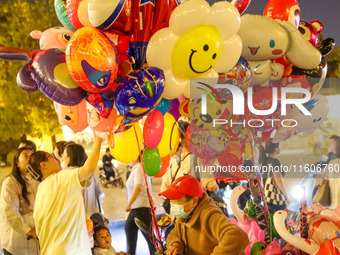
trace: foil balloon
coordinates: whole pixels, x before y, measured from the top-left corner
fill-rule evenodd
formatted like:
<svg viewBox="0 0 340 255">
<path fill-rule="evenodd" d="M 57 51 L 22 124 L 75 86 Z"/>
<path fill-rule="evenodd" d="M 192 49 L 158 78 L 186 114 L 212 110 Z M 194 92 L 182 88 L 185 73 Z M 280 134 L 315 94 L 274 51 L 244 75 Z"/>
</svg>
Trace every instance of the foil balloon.
<svg viewBox="0 0 340 255">
<path fill-rule="evenodd" d="M 158 174 L 153 177 L 157 178 L 162 177 L 167 171 L 169 167 L 170 161 L 170 155 L 168 155 L 162 158 L 161 159 L 161 168 Z"/>
<path fill-rule="evenodd" d="M 168 28 L 164 28 L 156 32 L 150 39 L 146 52 L 148 65 L 160 68 L 164 71 L 167 82 L 165 88 L 164 97 L 168 99 L 178 98 L 182 95 L 190 98 L 190 79 L 203 77 L 208 78 L 217 78 L 219 73 L 225 73 L 236 64 L 240 56 L 242 45 L 240 38 L 236 34 L 240 25 L 240 16 L 236 8 L 228 2 L 219 2 L 210 7 L 206 1 L 202 0 L 192 0 L 179 5 L 171 14 Z"/>
<path fill-rule="evenodd" d="M 133 32 L 132 37 L 130 43 L 130 50 L 132 57 L 134 60 L 133 68 L 136 70 L 141 69 L 144 65 L 146 61 L 146 51 L 149 40 L 150 40 L 152 19 L 155 6 L 155 0 L 147 0 L 145 1 L 136 1 L 133 10 L 133 14 L 135 18 L 134 21 Z M 155 66 L 149 63 L 148 62 L 149 66 Z"/>
<path fill-rule="evenodd" d="M 156 108 L 161 100 L 164 89 L 165 84 L 163 71 L 157 68 L 153 67 L 147 67 L 147 68 L 139 70 L 129 74 L 119 85 L 117 88 L 116 93 L 115 105 L 121 116 L 135 120 L 139 119 L 146 115 Z"/>
<path fill-rule="evenodd" d="M 188 99 L 186 99 L 182 101 L 179 106 L 179 111 L 182 116 L 188 118 L 190 118 L 190 100 Z"/>
<path fill-rule="evenodd" d="M 172 116 L 173 115 L 176 120 L 177 121 L 181 115 L 179 111 L 179 107 L 180 103 L 178 99 L 174 99 L 173 101 L 172 99 L 172 104 L 170 109 L 169 112 Z"/>
<path fill-rule="evenodd" d="M 156 108 L 157 110 L 161 111 L 163 115 L 170 110 L 172 102 L 173 101 L 168 99 L 162 98 L 160 102 Z"/>
<path fill-rule="evenodd" d="M 131 34 L 133 27 L 133 19 L 132 0 L 117 0 L 113 1 L 105 0 L 93 0 L 89 2 L 88 11 L 89 19 L 92 25 L 97 28 L 104 31 L 114 31 L 127 34 Z"/>
<path fill-rule="evenodd" d="M 246 59 L 245 60 L 242 56 L 240 58 L 235 66 L 230 70 L 228 72 L 223 74 L 219 74 L 219 84 L 224 83 L 229 84 L 233 83 L 232 84 L 239 87 L 242 91 L 244 93 L 246 92 L 248 87 L 251 85 L 252 71 L 252 70 Z M 218 92 L 222 100 L 222 102 L 232 99 L 232 95 L 228 89 L 219 89 Z"/>
<path fill-rule="evenodd" d="M 88 13 L 89 12 L 88 8 L 90 0 L 66 0 L 66 7 L 70 22 L 76 29 L 79 29 L 86 26 L 87 27 L 92 27 L 92 26 L 89 20 Z"/>
<path fill-rule="evenodd" d="M 164 126 L 162 138 L 157 148 L 159 149 L 160 157 L 163 158 L 167 156 L 167 155 L 171 155 L 176 152 L 179 142 L 180 135 L 178 127 L 176 122 L 174 118 L 171 114 L 167 113 L 164 116 Z"/>
<path fill-rule="evenodd" d="M 54 102 L 54 106 L 57 114 L 58 116 L 58 120 L 61 125 L 65 125 L 69 127 L 71 129 L 76 132 L 80 132 L 84 130 L 88 125 L 86 110 L 86 102 L 84 99 L 81 103 L 75 106 L 65 106 Z"/>
<path fill-rule="evenodd" d="M 42 31 L 35 30 L 30 33 L 30 36 L 34 39 L 40 40 L 39 41 L 40 49 L 42 50 L 46 50 L 52 48 L 66 49 L 68 43 L 74 31 L 68 29 L 63 27 L 52 27 L 42 32 Z"/>
<path fill-rule="evenodd" d="M 161 161 L 159 152 L 158 148 L 151 149 L 147 148 L 146 148 L 143 153 L 143 160 L 146 174 L 151 177 L 157 175 L 159 172 L 161 168 Z"/>
<path fill-rule="evenodd" d="M 111 132 L 114 130 L 116 118 L 117 118 L 117 112 L 114 108 L 112 110 L 107 118 L 104 118 L 100 116 L 100 114 L 95 107 L 88 103 L 87 102 L 87 107 L 88 123 L 92 130 L 99 132 Z"/>
<path fill-rule="evenodd" d="M 72 25 L 69 19 L 66 7 L 66 1 L 64 0 L 55 0 L 54 3 L 55 12 L 56 12 L 58 19 L 64 27 L 65 27 L 72 30 L 76 30 L 76 28 L 72 26 Z"/>
<path fill-rule="evenodd" d="M 144 123 L 143 131 L 143 135 L 145 146 L 150 149 L 153 149 L 157 147 L 161 140 L 163 134 L 164 124 L 164 118 L 162 113 L 158 110 L 153 110 L 150 114 L 146 119 Z"/>
<path fill-rule="evenodd" d="M 68 72 L 65 57 L 65 53 L 57 49 L 52 49 L 40 51 L 25 51 L 18 49 L 7 47 L 0 47 L 0 58 L 8 60 L 19 60 L 28 62 L 19 71 L 17 77 L 17 83 L 22 89 L 29 92 L 38 90 L 39 89 L 50 99 L 60 104 L 71 106 L 77 105 L 86 97 L 86 92 L 77 85 L 72 79 Z"/>
<path fill-rule="evenodd" d="M 115 47 L 107 37 L 103 33 L 93 28 L 85 27 L 80 29 L 75 33 L 73 35 L 67 47 L 66 58 L 68 69 L 75 82 L 82 88 L 90 93 L 97 93 L 110 90 L 115 90 L 114 83 L 118 69 L 117 57 Z"/>
<path fill-rule="evenodd" d="M 294 26 L 298 27 L 300 22 L 300 8 L 298 3 L 297 0 L 269 0 L 266 5 L 263 15 L 271 18 L 275 20 L 278 19 L 283 21 L 287 21 L 294 25 Z"/>
<path fill-rule="evenodd" d="M 155 4 L 154 16 L 151 29 L 151 33 L 153 34 L 159 30 L 161 29 L 169 26 L 169 19 L 172 12 L 181 2 L 180 0 L 157 0 Z"/>
</svg>

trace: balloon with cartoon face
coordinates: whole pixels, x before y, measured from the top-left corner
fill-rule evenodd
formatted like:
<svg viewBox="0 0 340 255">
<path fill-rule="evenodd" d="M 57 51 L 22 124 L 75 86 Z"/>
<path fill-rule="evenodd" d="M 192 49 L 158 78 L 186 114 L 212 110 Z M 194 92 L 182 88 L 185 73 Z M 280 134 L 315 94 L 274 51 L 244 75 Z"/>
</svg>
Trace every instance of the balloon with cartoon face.
<svg viewBox="0 0 340 255">
<path fill-rule="evenodd" d="M 115 47 L 105 34 L 93 28 L 83 27 L 73 34 L 67 47 L 66 58 L 68 69 L 70 74 L 76 83 L 85 90 L 91 93 L 97 93 L 110 90 L 115 90 L 114 84 L 118 69 L 118 62 Z"/>
<path fill-rule="evenodd" d="M 147 49 L 146 55 L 149 65 L 157 67 L 163 70 L 165 74 L 167 82 L 165 87 L 164 98 L 171 99 L 177 98 L 182 95 L 190 98 L 190 79 L 199 77 L 210 78 L 217 78 L 219 73 L 225 73 L 236 64 L 240 56 L 242 46 L 242 42 L 236 33 L 240 25 L 240 16 L 237 9 L 231 4 L 227 2 L 219 2 L 210 7 L 206 1 L 200 0 L 192 0 L 179 5 L 172 13 L 169 22 L 169 27 L 157 31 L 150 39 Z"/>
<path fill-rule="evenodd" d="M 295 106 L 293 106 L 292 113 L 291 112 L 292 119 L 296 120 L 297 122 L 296 131 L 299 133 L 304 133 L 309 131 L 312 130 L 320 125 L 327 117 L 329 110 L 328 102 L 327 97 L 320 94 L 315 94 L 308 102 L 303 105 L 308 109 L 311 114 L 312 115 L 305 115 Z"/>
<path fill-rule="evenodd" d="M 132 119 L 137 120 L 146 115 L 154 109 L 159 103 L 161 101 L 165 83 L 163 71 L 157 68 L 153 67 L 147 67 L 147 68 L 139 70 L 129 74 L 118 86 L 116 91 L 116 95 L 115 104 L 117 109 L 124 118 L 128 118 Z"/>
<path fill-rule="evenodd" d="M 30 33 L 30 35 L 33 39 L 37 39 L 39 40 L 40 50 L 44 50 L 52 48 L 66 49 L 68 42 L 69 42 L 74 31 L 68 29 L 63 27 L 52 27 L 42 32 L 42 31 L 35 30 Z"/>
<path fill-rule="evenodd" d="M 297 0 L 269 0 L 266 5 L 263 15 L 269 17 L 273 19 L 278 19 L 283 21 L 287 21 L 297 27 L 299 26 L 300 18 L 300 8 L 298 3 Z"/>
<path fill-rule="evenodd" d="M 310 43 L 316 47 L 317 47 L 318 41 L 318 34 L 322 32 L 323 26 L 324 25 L 320 22 L 316 20 L 309 23 L 302 21 L 300 23 L 298 28 L 299 30 Z"/>
<path fill-rule="evenodd" d="M 57 114 L 58 116 L 58 120 L 61 125 L 65 125 L 69 127 L 71 129 L 76 132 L 80 132 L 84 130 L 88 125 L 87 115 L 86 110 L 86 102 L 84 99 L 81 103 L 75 106 L 65 106 L 54 102 L 54 106 Z"/>
<path fill-rule="evenodd" d="M 40 89 L 46 96 L 57 103 L 70 106 L 77 105 L 85 98 L 86 92 L 77 85 L 72 79 L 68 72 L 65 57 L 65 53 L 58 49 L 26 51 L 8 47 L 0 47 L 0 58 L 8 60 L 20 60 L 29 62 L 22 67 L 18 73 L 17 80 L 18 85 L 24 90 L 30 92 Z"/>
</svg>

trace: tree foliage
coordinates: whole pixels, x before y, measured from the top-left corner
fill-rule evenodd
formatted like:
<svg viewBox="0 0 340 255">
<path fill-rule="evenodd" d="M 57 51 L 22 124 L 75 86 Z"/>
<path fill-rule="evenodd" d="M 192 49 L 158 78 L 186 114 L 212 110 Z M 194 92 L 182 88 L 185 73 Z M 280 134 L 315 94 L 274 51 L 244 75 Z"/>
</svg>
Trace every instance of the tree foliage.
<svg viewBox="0 0 340 255">
<path fill-rule="evenodd" d="M 60 127 L 54 109 L 52 101 L 39 91 L 30 93 L 24 91 L 16 84 L 16 77 L 18 70 L 26 63 L 19 61 L 5 61 L 0 59 L 0 138 L 0 154 L 4 154 L 6 149 L 13 140 L 19 139 L 24 134 L 35 136 L 44 134 L 49 135 L 54 135 Z M 39 49 L 39 42 L 30 37 L 31 30 L 39 30 L 43 31 L 48 28 L 60 25 L 54 11 L 53 0 L 41 1 L 13 0 L 12 1 L 0 2 L 0 46 L 6 46 L 28 50 Z"/>
</svg>

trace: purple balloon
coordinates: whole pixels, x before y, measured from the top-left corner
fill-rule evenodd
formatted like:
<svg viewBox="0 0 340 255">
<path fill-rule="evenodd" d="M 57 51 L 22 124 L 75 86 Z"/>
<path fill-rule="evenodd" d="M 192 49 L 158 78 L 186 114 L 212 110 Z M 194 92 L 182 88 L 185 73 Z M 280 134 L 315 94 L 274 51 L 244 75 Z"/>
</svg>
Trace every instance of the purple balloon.
<svg viewBox="0 0 340 255">
<path fill-rule="evenodd" d="M 28 61 L 29 63 L 23 66 L 17 74 L 17 82 L 20 87 L 27 92 L 36 91 L 38 88 L 48 97 L 59 104 L 71 106 L 77 105 L 86 97 L 86 92 L 76 84 L 68 73 L 64 52 L 58 49 L 40 50 L 35 50 L 30 52 L 26 52 L 19 49 L 4 47 L 0 49 L 0 58 L 8 60 L 15 60 Z"/>
<path fill-rule="evenodd" d="M 179 107 L 180 103 L 178 99 L 177 98 L 173 100 L 172 99 L 172 104 L 170 109 L 169 112 L 169 113 L 173 115 L 176 121 L 180 118 L 181 115 L 179 111 Z"/>
</svg>

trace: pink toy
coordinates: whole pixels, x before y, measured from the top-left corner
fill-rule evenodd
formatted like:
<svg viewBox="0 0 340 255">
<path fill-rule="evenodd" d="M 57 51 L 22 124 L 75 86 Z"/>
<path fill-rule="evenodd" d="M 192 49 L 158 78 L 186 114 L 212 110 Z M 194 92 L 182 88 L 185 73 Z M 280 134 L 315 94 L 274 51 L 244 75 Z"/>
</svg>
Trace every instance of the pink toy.
<svg viewBox="0 0 340 255">
<path fill-rule="evenodd" d="M 57 48 L 66 49 L 66 47 L 71 37 L 74 32 L 66 28 L 62 27 L 52 27 L 42 32 L 42 31 L 35 30 L 30 33 L 30 36 L 34 39 L 38 39 L 39 41 L 40 49 L 42 50 L 46 50 L 52 48 Z"/>
<path fill-rule="evenodd" d="M 59 123 L 62 125 L 66 125 L 67 126 L 74 131 L 77 132 L 83 131 L 87 126 L 88 128 L 86 109 L 86 102 L 84 99 L 81 103 L 75 106 L 67 106 L 59 104 L 55 102 L 54 103 L 55 109 L 58 116 Z"/>
<path fill-rule="evenodd" d="M 315 241 L 316 243 L 320 245 L 326 242 L 327 238 L 333 241 L 335 246 L 340 249 L 340 241 L 339 237 L 340 235 L 340 231 L 338 227 L 332 222 L 320 215 L 313 212 L 309 212 L 307 216 L 308 230 L 308 234 L 310 239 Z"/>
<path fill-rule="evenodd" d="M 340 205 L 339 205 L 334 209 L 326 209 L 320 204 L 312 204 L 314 205 L 310 206 L 310 210 L 311 210 L 316 213 L 331 221 L 339 228 L 340 228 Z"/>
<path fill-rule="evenodd" d="M 240 186 L 238 186 L 233 189 L 230 199 L 231 208 L 233 212 L 233 213 L 237 219 L 237 221 L 232 220 L 234 219 L 229 219 L 231 222 L 237 225 L 244 231 L 248 234 L 249 242 L 249 244 L 244 251 L 245 254 L 248 255 L 250 254 L 251 247 L 253 243 L 260 241 L 264 242 L 265 238 L 265 232 L 261 229 L 256 221 L 248 218 L 249 217 L 245 214 L 244 214 L 242 210 L 238 208 L 237 203 L 239 196 L 248 188 Z"/>
<path fill-rule="evenodd" d="M 267 255 L 283 255 L 282 250 L 278 242 L 274 241 L 273 241 L 267 245 L 266 249 L 264 254 Z"/>
</svg>

